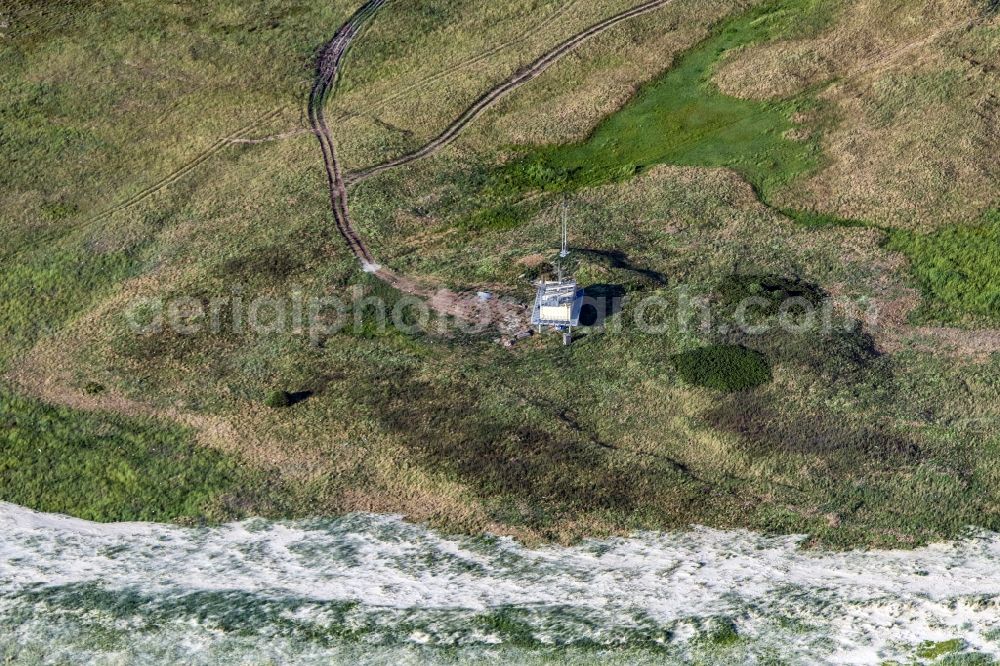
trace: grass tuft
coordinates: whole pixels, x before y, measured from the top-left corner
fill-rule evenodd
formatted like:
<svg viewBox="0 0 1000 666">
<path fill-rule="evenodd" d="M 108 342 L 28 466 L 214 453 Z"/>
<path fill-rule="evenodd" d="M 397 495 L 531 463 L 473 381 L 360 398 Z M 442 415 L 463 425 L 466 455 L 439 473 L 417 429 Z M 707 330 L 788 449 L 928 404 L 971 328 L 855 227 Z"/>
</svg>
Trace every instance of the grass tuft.
<svg viewBox="0 0 1000 666">
<path fill-rule="evenodd" d="M 290 392 L 283 390 L 275 390 L 268 394 L 265 400 L 265 405 L 273 409 L 279 409 L 289 407 L 293 404 L 293 398 Z"/>
</svg>

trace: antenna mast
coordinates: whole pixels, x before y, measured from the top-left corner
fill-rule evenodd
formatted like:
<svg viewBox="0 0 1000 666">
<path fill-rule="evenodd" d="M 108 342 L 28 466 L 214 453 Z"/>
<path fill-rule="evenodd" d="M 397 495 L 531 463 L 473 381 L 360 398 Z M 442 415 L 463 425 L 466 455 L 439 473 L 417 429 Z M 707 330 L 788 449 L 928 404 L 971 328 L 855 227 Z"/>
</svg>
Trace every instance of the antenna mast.
<svg viewBox="0 0 1000 666">
<path fill-rule="evenodd" d="M 568 244 L 567 208 L 565 198 L 562 203 L 562 233 L 561 250 L 559 254 L 560 258 L 564 258 L 569 255 Z"/>
</svg>

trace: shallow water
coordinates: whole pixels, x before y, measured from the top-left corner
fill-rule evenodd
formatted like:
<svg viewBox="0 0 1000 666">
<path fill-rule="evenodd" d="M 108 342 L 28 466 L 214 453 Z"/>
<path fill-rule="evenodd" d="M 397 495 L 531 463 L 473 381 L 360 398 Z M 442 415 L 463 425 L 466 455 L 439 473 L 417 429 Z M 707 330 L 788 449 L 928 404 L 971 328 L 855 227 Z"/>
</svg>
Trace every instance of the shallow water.
<svg viewBox="0 0 1000 666">
<path fill-rule="evenodd" d="M 205 529 L 151 524 L 96 524 L 0 503 L 0 654 L 16 662 L 219 663 L 581 662 L 766 661 L 871 663 L 889 659 L 914 659 L 930 643 L 958 639 L 949 648 L 1000 656 L 1000 534 L 974 533 L 960 541 L 909 551 L 818 553 L 799 549 L 800 537 L 769 538 L 747 532 L 701 529 L 680 533 L 642 533 L 631 538 L 589 542 L 573 547 L 525 548 L 506 538 L 450 538 L 391 516 L 357 515 L 336 519 L 273 522 L 258 519 Z"/>
</svg>

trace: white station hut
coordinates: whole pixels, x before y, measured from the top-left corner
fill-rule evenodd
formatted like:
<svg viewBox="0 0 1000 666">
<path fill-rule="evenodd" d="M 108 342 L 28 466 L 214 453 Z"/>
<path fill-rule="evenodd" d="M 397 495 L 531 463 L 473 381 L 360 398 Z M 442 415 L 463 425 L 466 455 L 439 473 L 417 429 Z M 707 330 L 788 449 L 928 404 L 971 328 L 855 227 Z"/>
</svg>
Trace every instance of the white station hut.
<svg viewBox="0 0 1000 666">
<path fill-rule="evenodd" d="M 569 344 L 572 338 L 572 328 L 578 325 L 583 302 L 584 292 L 578 289 L 575 280 L 563 276 L 561 265 L 557 264 L 558 275 L 556 281 L 542 280 L 537 284 L 536 297 L 532 313 L 531 323 L 541 333 L 545 326 L 563 332 L 563 344 Z M 563 210 L 562 245 L 559 257 L 564 259 L 568 254 L 568 233 L 564 206 Z"/>
</svg>

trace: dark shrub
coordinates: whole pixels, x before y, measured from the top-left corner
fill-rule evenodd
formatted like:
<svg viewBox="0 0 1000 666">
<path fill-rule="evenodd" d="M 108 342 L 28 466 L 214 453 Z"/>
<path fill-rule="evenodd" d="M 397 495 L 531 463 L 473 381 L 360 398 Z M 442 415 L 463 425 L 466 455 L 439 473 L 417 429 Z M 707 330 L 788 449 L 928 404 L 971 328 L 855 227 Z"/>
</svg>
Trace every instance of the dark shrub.
<svg viewBox="0 0 1000 666">
<path fill-rule="evenodd" d="M 727 392 L 749 389 L 769 382 L 772 378 L 770 366 L 766 358 L 760 353 L 738 345 L 711 345 L 672 356 L 675 367 L 683 380 L 689 384 L 705 387 Z"/>
<path fill-rule="evenodd" d="M 287 391 L 281 390 L 277 390 L 270 393 L 265 400 L 265 404 L 269 407 L 277 409 L 291 406 L 294 402 L 292 394 Z"/>
</svg>

